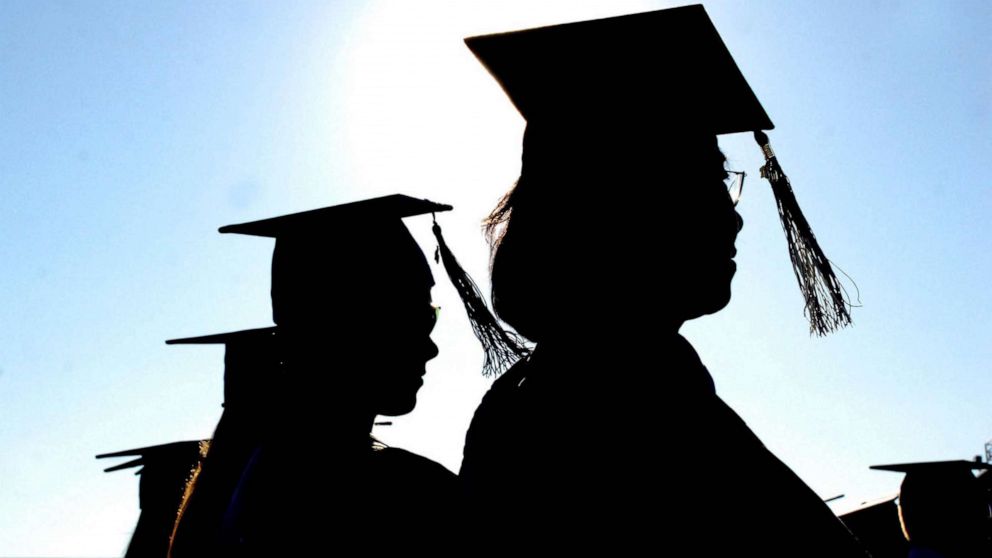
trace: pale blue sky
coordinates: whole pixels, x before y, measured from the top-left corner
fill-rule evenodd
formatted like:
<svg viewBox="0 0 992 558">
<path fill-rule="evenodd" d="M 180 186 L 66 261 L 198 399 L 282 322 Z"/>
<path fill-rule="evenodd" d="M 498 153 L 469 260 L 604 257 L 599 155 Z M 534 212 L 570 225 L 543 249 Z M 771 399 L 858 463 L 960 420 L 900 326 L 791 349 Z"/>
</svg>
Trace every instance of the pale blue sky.
<svg viewBox="0 0 992 558">
<path fill-rule="evenodd" d="M 165 339 L 268 325 L 269 240 L 219 236 L 220 225 L 395 192 L 431 198 L 457 207 L 443 222 L 449 241 L 476 279 L 485 280 L 486 249 L 477 224 L 518 172 L 521 118 L 460 41 L 472 34 L 667 7 L 677 3 L 641 1 L 353 2 L 7 2 L 0 5 L 0 304 L 0 478 L 4 478 L 0 556 L 105 556 L 121 554 L 137 515 L 137 479 L 126 473 L 103 474 L 94 453 L 209 436 L 220 411 L 222 352 L 219 348 L 165 347 Z M 897 490 L 899 477 L 866 469 L 876 463 L 972 457 L 991 436 L 992 332 L 988 219 L 992 205 L 988 166 L 992 158 L 992 9 L 987 2 L 807 2 L 758 0 L 706 3 L 707 10 L 777 127 L 771 139 L 828 256 L 857 280 L 864 307 L 854 310 L 855 327 L 824 339 L 809 337 L 770 191 L 757 177 L 759 154 L 746 134 L 720 140 L 733 166 L 746 171 L 735 295 L 729 309 L 683 328 L 714 375 L 719 391 L 766 443 L 824 497 L 848 494 L 833 507 L 840 511 Z M 458 468 L 464 429 L 488 382 L 477 375 L 481 359 L 450 290 L 442 281 L 434 296 L 445 309 L 435 336 L 443 354 L 431 363 L 418 410 L 377 433 L 384 439 Z M 407 224 L 431 251 L 428 220 L 413 220 Z M 715 439 L 708 459 L 734 460 Z"/>
</svg>

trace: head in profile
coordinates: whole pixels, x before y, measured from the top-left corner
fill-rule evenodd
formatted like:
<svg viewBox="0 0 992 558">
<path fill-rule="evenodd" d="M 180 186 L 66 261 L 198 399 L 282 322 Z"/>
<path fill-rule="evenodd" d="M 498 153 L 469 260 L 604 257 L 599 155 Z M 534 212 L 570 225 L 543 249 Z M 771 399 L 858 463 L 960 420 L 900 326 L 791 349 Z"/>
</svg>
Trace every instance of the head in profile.
<svg viewBox="0 0 992 558">
<path fill-rule="evenodd" d="M 560 124 L 545 126 L 529 123 L 525 134 L 521 177 L 487 221 L 495 243 L 492 262 L 493 299 L 497 313 L 526 336 L 539 342 L 550 333 L 589 320 L 607 319 L 618 314 L 635 314 L 651 323 L 675 324 L 720 310 L 729 302 L 735 266 L 735 241 L 742 222 L 727 191 L 725 161 L 713 134 L 683 135 L 674 140 L 640 137 L 629 130 L 599 127 L 594 132 L 588 127 L 578 133 Z"/>
<path fill-rule="evenodd" d="M 540 341 L 560 332 L 572 336 L 578 327 L 619 314 L 670 329 L 692 319 L 721 310 L 729 302 L 734 271 L 735 240 L 742 223 L 727 188 L 728 171 L 716 135 L 773 127 L 700 5 L 661 11 L 466 39 L 466 43 L 502 86 L 526 120 L 520 180 L 487 219 L 494 246 L 492 265 L 493 299 L 496 313 L 530 339 Z"/>
<path fill-rule="evenodd" d="M 372 415 L 401 415 L 414 410 L 417 392 L 423 383 L 426 362 L 438 354 L 430 336 L 437 312 L 430 299 L 434 280 L 424 254 L 402 222 L 401 217 L 444 209 L 448 207 L 402 196 L 391 196 L 231 227 L 230 231 L 277 237 L 273 258 L 271 294 L 274 320 L 279 329 L 287 378 L 280 381 L 289 391 L 286 398 L 297 403 L 332 403 L 340 409 L 356 409 Z"/>
<path fill-rule="evenodd" d="M 228 343 L 227 367 L 255 373 L 248 383 L 240 374 L 226 377 L 238 381 L 237 394 L 251 396 L 226 409 L 212 447 L 177 527 L 173 548 L 180 547 L 184 555 L 255 555 L 292 552 L 318 544 L 346 547 L 371 540 L 371 514 L 388 499 L 415 489 L 440 493 L 453 481 L 451 473 L 439 465 L 408 452 L 385 447 L 370 436 L 375 416 L 408 414 L 415 406 L 427 364 L 438 352 L 430 337 L 436 316 L 430 295 L 434 281 L 426 259 L 401 220 L 405 217 L 448 210 L 450 206 L 394 195 L 220 228 L 227 232 L 275 238 L 271 290 L 274 327 L 238 333 L 236 346 Z M 312 501 L 324 502 L 337 513 L 329 526 L 326 513 L 313 513 Z M 213 451 L 225 447 L 227 455 Z"/>
</svg>

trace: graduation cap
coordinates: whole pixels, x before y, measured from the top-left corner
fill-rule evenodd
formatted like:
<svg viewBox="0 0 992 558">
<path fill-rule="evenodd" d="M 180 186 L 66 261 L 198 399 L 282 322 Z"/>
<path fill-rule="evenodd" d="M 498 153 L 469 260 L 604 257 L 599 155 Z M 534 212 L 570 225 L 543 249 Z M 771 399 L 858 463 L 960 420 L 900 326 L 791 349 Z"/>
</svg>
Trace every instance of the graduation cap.
<svg viewBox="0 0 992 558">
<path fill-rule="evenodd" d="M 136 468 L 135 475 L 141 475 L 140 498 L 142 509 L 151 501 L 158 500 L 162 491 L 168 492 L 167 496 L 171 498 L 173 488 L 178 487 L 180 496 L 187 479 L 206 449 L 206 441 L 194 440 L 176 442 L 96 455 L 97 459 L 121 457 L 134 457 L 132 460 L 103 469 L 107 472 Z"/>
<path fill-rule="evenodd" d="M 404 286 L 396 282 L 396 276 L 409 277 L 412 270 L 420 270 L 427 281 L 433 284 L 429 267 L 421 249 L 403 223 L 402 218 L 448 211 L 452 206 L 398 194 L 394 194 L 251 222 L 220 227 L 220 232 L 276 238 L 276 247 L 273 255 L 271 292 L 274 322 L 281 327 L 307 327 L 316 323 L 327 324 L 327 317 L 349 303 L 349 296 L 355 292 L 372 293 L 385 297 Z M 475 334 L 482 344 L 486 355 L 485 372 L 496 373 L 527 352 L 522 345 L 501 328 L 487 307 L 475 283 L 460 266 L 445 242 L 436 219 L 432 229 L 438 241 L 438 258 L 442 259 L 447 273 L 464 303 Z"/>
<path fill-rule="evenodd" d="M 452 210 L 452 206 L 398 194 L 347 203 L 250 222 L 225 226 L 218 229 L 222 233 L 232 233 L 268 237 L 279 239 L 288 238 L 309 237 L 313 235 L 347 231 L 371 233 L 378 233 L 383 223 L 393 223 L 402 218 Z"/>
<path fill-rule="evenodd" d="M 143 467 L 150 467 L 155 468 L 163 464 L 170 465 L 174 463 L 185 463 L 195 462 L 200 454 L 203 441 L 199 440 L 184 441 L 132 449 L 96 455 L 97 459 L 120 457 L 136 457 L 133 460 L 103 469 L 107 473 L 130 468 Z M 134 473 L 140 476 L 144 471 L 140 469 Z"/>
<path fill-rule="evenodd" d="M 634 128 L 673 135 L 689 133 L 717 134 L 753 132 L 767 159 L 760 173 L 771 183 L 788 243 L 793 268 L 805 299 L 805 311 L 814 333 L 822 334 L 851 323 L 844 292 L 800 209 L 790 185 L 763 131 L 774 127 L 701 5 L 693 6 L 467 38 L 467 46 L 496 79 L 528 123 L 524 141 L 524 168 L 528 163 L 528 142 L 550 129 L 559 131 L 554 141 L 571 141 L 580 150 L 593 135 Z M 612 138 L 607 138 L 593 148 L 605 148 Z"/>
<path fill-rule="evenodd" d="M 405 217 L 451 210 L 450 206 L 401 195 L 391 195 L 219 228 L 221 233 L 232 233 L 275 238 L 276 244 L 273 257 L 271 290 L 274 322 L 280 326 L 310 325 L 315 319 L 323 320 L 333 308 L 347 302 L 349 288 L 386 289 L 397 272 L 402 271 L 408 277 L 411 270 L 420 271 L 428 282 L 433 283 L 424 255 L 402 221 Z"/>
<path fill-rule="evenodd" d="M 254 405 L 270 386 L 274 371 L 278 370 L 280 363 L 277 345 L 277 328 L 269 327 L 195 337 L 167 340 L 166 344 L 173 345 L 182 344 L 186 345 L 225 344 L 224 399 L 225 408 L 238 407 L 242 405 Z"/>
</svg>

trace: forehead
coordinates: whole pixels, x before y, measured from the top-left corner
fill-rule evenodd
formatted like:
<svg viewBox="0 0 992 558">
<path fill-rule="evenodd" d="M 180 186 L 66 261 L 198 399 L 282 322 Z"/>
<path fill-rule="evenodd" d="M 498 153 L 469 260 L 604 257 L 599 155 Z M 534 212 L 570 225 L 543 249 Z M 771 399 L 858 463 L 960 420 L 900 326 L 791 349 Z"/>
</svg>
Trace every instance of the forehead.
<svg viewBox="0 0 992 558">
<path fill-rule="evenodd" d="M 658 159 L 690 156 L 697 157 L 720 153 L 716 135 L 696 128 L 669 127 L 632 120 L 621 120 L 602 123 L 595 123 L 579 120 L 549 120 L 528 123 L 524 133 L 523 146 L 523 155 L 525 167 L 529 159 L 537 163 L 544 161 L 566 161 L 584 165 L 606 160 L 647 161 Z"/>
<path fill-rule="evenodd" d="M 400 219 L 388 219 L 380 221 L 357 223 L 346 223 L 324 227 L 317 233 L 309 232 L 278 237 L 273 258 L 273 271 L 281 273 L 288 280 L 305 280 L 314 273 L 325 275 L 324 279 L 367 281 L 376 280 L 380 274 L 389 273 L 409 279 L 426 274 L 430 275 L 423 252 Z"/>
<path fill-rule="evenodd" d="M 428 263 L 419 246 L 402 223 L 397 219 L 373 228 L 355 227 L 332 228 L 317 235 L 280 237 L 277 241 L 272 263 L 272 298 L 274 315 L 279 317 L 321 314 L 330 306 L 346 306 L 353 303 L 367 305 L 381 301 L 385 304 L 393 304 L 400 300 L 426 300 L 434 281 Z"/>
</svg>

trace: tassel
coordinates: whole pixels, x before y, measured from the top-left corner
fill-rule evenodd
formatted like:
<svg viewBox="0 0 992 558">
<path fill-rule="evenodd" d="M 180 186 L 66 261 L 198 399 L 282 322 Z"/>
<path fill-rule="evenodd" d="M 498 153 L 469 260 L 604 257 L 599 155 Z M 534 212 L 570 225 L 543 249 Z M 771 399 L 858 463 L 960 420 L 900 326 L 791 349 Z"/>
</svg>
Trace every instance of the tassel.
<svg viewBox="0 0 992 558">
<path fill-rule="evenodd" d="M 530 352 L 519 336 L 502 328 L 496 318 L 486 304 L 481 292 L 474 281 L 460 265 L 447 245 L 442 235 L 441 229 L 435 219 L 432 229 L 438 243 L 434 259 L 440 257 L 449 278 L 462 300 L 473 331 L 483 348 L 485 356 L 483 367 L 483 375 L 487 377 L 502 374 L 519 359 L 527 356 Z"/>
<path fill-rule="evenodd" d="M 805 301 L 805 314 L 810 323 L 810 332 L 821 336 L 851 324 L 850 304 L 827 258 L 823 252 L 799 206 L 789 181 L 770 146 L 767 135 L 760 131 L 755 131 L 754 135 L 765 156 L 766 163 L 761 169 L 761 176 L 767 179 L 771 185 L 787 241 L 793 269 Z"/>
</svg>

